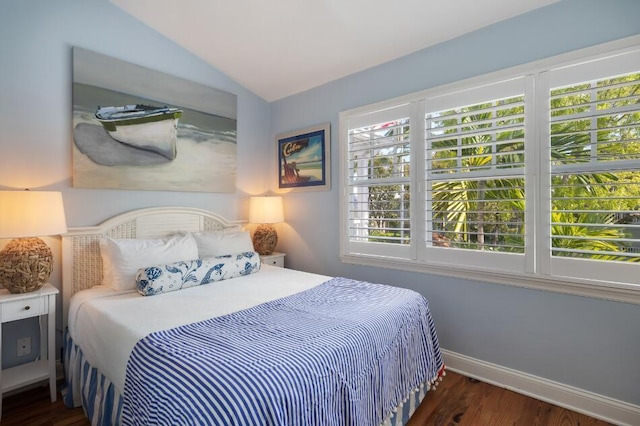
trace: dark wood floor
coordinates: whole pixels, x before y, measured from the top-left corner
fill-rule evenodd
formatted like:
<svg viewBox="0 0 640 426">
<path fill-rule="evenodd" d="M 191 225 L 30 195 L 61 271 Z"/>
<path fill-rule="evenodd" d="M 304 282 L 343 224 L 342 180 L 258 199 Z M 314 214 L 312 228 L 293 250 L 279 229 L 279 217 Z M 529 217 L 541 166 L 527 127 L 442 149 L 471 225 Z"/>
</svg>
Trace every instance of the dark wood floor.
<svg viewBox="0 0 640 426">
<path fill-rule="evenodd" d="M 42 426 L 46 425 L 71 426 L 86 426 L 90 425 L 85 416 L 82 408 L 72 409 L 67 409 L 64 405 L 59 391 L 56 403 L 50 403 L 49 387 L 46 383 L 42 386 L 38 387 L 3 398 L 2 411 L 2 418 L 0 424 L 3 426 Z M 59 390 L 63 383 L 59 383 Z"/>
<path fill-rule="evenodd" d="M 430 391 L 422 405 L 417 409 L 407 426 L 439 425 L 484 426 L 520 425 L 525 426 L 607 426 L 611 424 L 590 417 L 495 386 L 459 375 L 448 371 L 443 380 L 434 391 Z"/>
<path fill-rule="evenodd" d="M 417 410 L 408 426 L 441 425 L 500 426 L 504 425 L 541 426 L 604 426 L 610 424 L 494 386 L 453 373 L 449 371 L 435 391 L 429 393 L 425 401 Z M 67 409 L 58 396 L 58 402 L 50 403 L 47 385 L 4 398 L 1 425 L 6 426 L 32 426 L 46 425 L 69 426 L 85 426 L 89 425 L 81 408 Z"/>
</svg>

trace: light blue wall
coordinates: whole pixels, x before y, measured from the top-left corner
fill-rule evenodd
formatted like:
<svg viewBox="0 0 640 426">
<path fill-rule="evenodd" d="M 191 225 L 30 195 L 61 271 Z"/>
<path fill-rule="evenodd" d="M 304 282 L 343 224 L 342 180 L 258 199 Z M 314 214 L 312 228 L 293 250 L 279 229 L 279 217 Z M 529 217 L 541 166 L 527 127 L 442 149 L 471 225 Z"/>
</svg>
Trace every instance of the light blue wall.
<svg viewBox="0 0 640 426">
<path fill-rule="evenodd" d="M 280 250 L 287 253 L 287 267 L 405 286 L 423 293 L 430 301 L 442 346 L 452 351 L 628 402 L 640 405 L 640 306 L 568 295 L 377 268 L 368 268 L 342 264 L 339 259 L 338 210 L 338 112 L 359 106 L 628 36 L 640 33 L 640 0 L 565 0 L 556 4 L 486 28 L 399 59 L 273 103 L 271 107 L 272 135 L 325 122 L 332 122 L 332 174 L 334 182 L 331 192 L 287 194 L 285 200 L 286 224 L 280 226 Z"/>
<path fill-rule="evenodd" d="M 412 273 L 344 265 L 338 259 L 338 193 L 335 181 L 338 175 L 337 120 L 339 111 L 630 35 L 640 32 L 640 2 L 633 0 L 566 0 L 551 6 L 286 99 L 269 104 L 105 0 L 0 1 L 0 189 L 27 187 L 62 190 L 70 227 L 93 225 L 115 214 L 144 206 L 185 205 L 215 210 L 231 218 L 246 218 L 246 194 L 267 191 L 272 183 L 264 178 L 275 172 L 274 134 L 328 121 L 332 123 L 333 152 L 332 157 L 333 190 L 325 192 L 288 194 L 285 200 L 286 224 L 280 225 L 280 250 L 287 252 L 287 266 L 306 270 L 406 286 L 420 291 L 430 299 L 443 347 L 450 350 L 640 405 L 640 306 Z M 71 187 L 71 46 L 78 46 L 223 90 L 238 94 L 238 189 L 235 194 L 75 189 Z M 14 338 L 34 334 L 32 322 L 12 322 L 3 351 L 16 353 Z M 54 285 L 60 286 L 59 267 L 52 277 Z"/>
<path fill-rule="evenodd" d="M 1 0 L 0 7 L 0 190 L 27 187 L 62 191 L 68 226 L 83 226 L 94 225 L 116 214 L 142 207 L 174 205 L 199 207 L 216 211 L 231 219 L 247 219 L 247 193 L 260 193 L 267 189 L 262 179 L 271 141 L 268 130 L 270 125 L 269 104 L 218 71 L 105 0 L 58 0 L 54 1 L 28 0 L 13 1 Z M 72 188 L 71 148 L 72 140 L 71 110 L 72 52 L 73 45 L 236 94 L 238 98 L 238 190 L 234 194 L 76 189 Z M 38 340 L 37 331 L 29 321 L 18 321 L 5 326 L 3 350 L 5 367 L 24 360 L 15 358 L 15 339 L 30 336 L 35 350 Z M 58 263 L 51 278 L 53 284 L 60 288 L 59 240 L 52 239 L 51 245 Z M 61 327 L 60 307 L 57 326 Z"/>
</svg>

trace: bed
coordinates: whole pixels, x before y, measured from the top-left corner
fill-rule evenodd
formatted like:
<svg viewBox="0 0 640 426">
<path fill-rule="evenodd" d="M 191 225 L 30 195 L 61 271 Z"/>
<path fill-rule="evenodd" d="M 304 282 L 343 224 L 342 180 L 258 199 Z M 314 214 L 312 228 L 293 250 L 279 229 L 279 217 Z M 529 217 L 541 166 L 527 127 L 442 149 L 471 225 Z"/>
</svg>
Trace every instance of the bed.
<svg viewBox="0 0 640 426">
<path fill-rule="evenodd" d="M 421 295 L 406 289 L 262 265 L 258 254 L 251 251 L 241 221 L 230 221 L 214 213 L 200 209 L 176 207 L 143 209 L 121 214 L 97 226 L 71 229 L 63 238 L 63 274 L 64 362 L 66 385 L 63 395 L 67 407 L 82 407 L 93 425 L 113 424 L 328 425 L 404 425 L 445 371 L 428 303 Z"/>
</svg>

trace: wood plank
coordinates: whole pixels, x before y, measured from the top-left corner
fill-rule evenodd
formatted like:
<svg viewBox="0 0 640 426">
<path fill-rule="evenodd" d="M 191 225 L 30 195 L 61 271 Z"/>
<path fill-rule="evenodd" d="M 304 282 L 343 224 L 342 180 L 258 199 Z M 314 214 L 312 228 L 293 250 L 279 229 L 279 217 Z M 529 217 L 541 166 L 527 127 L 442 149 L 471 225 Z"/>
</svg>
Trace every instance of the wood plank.
<svg viewBox="0 0 640 426">
<path fill-rule="evenodd" d="M 424 401 L 414 414 L 407 426 L 425 426 L 454 425 L 458 426 L 511 425 L 534 426 L 611 426 L 609 423 L 578 413 L 505 389 L 495 386 L 448 371 L 443 380 L 434 391 L 430 391 Z"/>
<path fill-rule="evenodd" d="M 435 390 L 431 390 L 407 426 L 481 426 L 488 425 L 492 426 L 511 425 L 534 426 L 612 426 L 608 423 L 495 386 L 448 371 L 446 376 Z M 48 385 L 36 387 L 14 395 L 5 397 L 3 403 L 2 426 L 48 425 L 63 426 L 89 426 L 82 408 L 68 409 L 63 404 L 61 394 L 55 403 L 50 402 Z"/>
</svg>

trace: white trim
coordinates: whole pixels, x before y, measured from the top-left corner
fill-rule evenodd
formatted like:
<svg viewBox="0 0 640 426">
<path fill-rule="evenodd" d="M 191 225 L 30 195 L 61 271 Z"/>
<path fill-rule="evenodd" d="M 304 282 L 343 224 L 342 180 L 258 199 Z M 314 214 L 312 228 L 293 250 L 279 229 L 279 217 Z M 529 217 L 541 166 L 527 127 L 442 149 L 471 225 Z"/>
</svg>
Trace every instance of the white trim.
<svg viewBox="0 0 640 426">
<path fill-rule="evenodd" d="M 434 96 L 429 96 L 427 91 L 424 98 L 428 106 L 427 114 L 432 114 L 446 110 L 453 109 L 463 106 L 481 103 L 485 103 L 489 100 L 516 97 L 524 93 L 528 78 L 526 75 L 516 75 L 506 79 L 493 81 L 487 84 L 478 85 L 474 85 L 450 92 L 439 93 Z"/>
<path fill-rule="evenodd" d="M 635 285 L 611 285 L 607 283 L 588 281 L 566 280 L 531 274 L 503 274 L 488 270 L 453 268 L 448 265 L 433 265 L 406 260 L 343 254 L 340 258 L 342 262 L 350 264 L 371 266 L 415 272 L 419 272 L 443 276 L 517 287 L 596 298 L 640 305 L 640 292 Z"/>
<path fill-rule="evenodd" d="M 602 57 L 614 58 L 616 62 L 630 62 L 621 55 L 633 52 L 634 59 L 640 55 L 640 34 L 618 40 L 563 54 L 522 65 L 423 90 L 418 92 L 340 112 L 341 171 L 343 190 L 340 199 L 340 218 L 341 222 L 340 247 L 341 260 L 345 263 L 364 265 L 419 272 L 589 297 L 628 303 L 640 304 L 640 287 L 636 272 L 637 264 L 626 264 L 611 274 L 614 265 L 608 265 L 595 271 L 578 269 L 570 268 L 580 264 L 562 259 L 552 259 L 550 255 L 551 246 L 549 201 L 550 183 L 547 179 L 551 172 L 548 162 L 543 160 L 549 150 L 539 146 L 549 140 L 548 119 L 539 116 L 543 108 L 539 105 L 548 93 L 550 82 L 550 72 L 561 73 L 579 63 L 601 62 Z M 468 90 L 483 90 L 505 81 L 526 79 L 535 74 L 541 84 L 526 87 L 527 95 L 536 93 L 532 116 L 526 119 L 528 146 L 527 163 L 539 168 L 526 167 L 527 197 L 527 251 L 522 265 L 509 264 L 512 268 L 498 268 L 485 262 L 478 262 L 472 267 L 469 262 L 471 253 L 462 253 L 456 263 L 451 263 L 449 258 L 438 258 L 433 256 L 434 250 L 426 257 L 427 250 L 421 245 L 427 231 L 416 226 L 416 222 L 423 224 L 426 218 L 421 206 L 425 203 L 420 197 L 412 199 L 412 245 L 418 245 L 406 259 L 394 259 L 388 254 L 380 254 L 376 258 L 371 250 L 352 251 L 346 230 L 346 200 L 348 184 L 345 172 L 348 126 L 353 117 L 366 117 L 368 113 L 391 110 L 397 105 L 404 107 L 418 101 L 419 110 L 425 109 L 424 100 L 457 94 L 461 96 Z M 422 166 L 414 167 L 412 162 L 412 197 L 417 189 L 423 195 L 431 181 L 415 180 L 415 170 L 422 170 Z M 414 155 L 415 137 L 412 130 L 412 160 L 417 159 L 424 161 L 424 153 L 419 148 Z M 422 126 L 418 120 L 412 127 Z M 599 267 L 594 263 L 588 266 Z M 532 153 L 532 145 L 536 146 Z"/>
<path fill-rule="evenodd" d="M 477 251 L 454 248 L 432 247 L 425 247 L 425 254 L 429 264 L 438 264 L 447 265 L 451 268 L 452 258 L 464 262 L 464 268 L 478 270 L 493 270 L 501 273 L 516 274 L 525 272 L 527 258 L 524 254 L 518 253 L 509 253 L 486 251 Z"/>
<path fill-rule="evenodd" d="M 534 167 L 528 166 L 528 164 L 538 164 L 541 150 L 535 141 L 539 141 L 540 131 L 539 117 L 540 111 L 538 104 L 540 99 L 535 77 L 528 75 L 526 80 L 525 97 L 525 197 L 531 200 L 539 200 L 541 184 L 540 176 L 544 176 Z M 539 238 L 531 238 L 532 235 L 537 235 L 540 221 L 539 210 L 542 203 L 535 203 L 525 202 L 525 217 L 525 242 L 525 257 L 525 273 L 532 274 L 537 272 L 537 260 L 542 253 L 537 251 L 540 246 Z"/>
<path fill-rule="evenodd" d="M 541 237 L 536 243 L 536 251 L 535 253 L 537 264 L 539 268 L 538 272 L 544 276 L 549 276 L 551 269 L 551 256 L 547 256 L 551 251 L 551 227 L 549 226 L 550 216 L 549 206 L 551 205 L 551 165 L 550 161 L 542 161 L 543 158 L 547 159 L 551 158 L 550 134 L 550 126 L 548 114 L 541 112 L 536 104 L 536 112 L 535 119 L 538 124 L 536 129 L 538 141 L 545 141 L 544 146 L 536 150 L 536 161 L 538 174 L 535 181 L 536 189 L 535 199 L 540 201 L 535 206 L 535 224 L 546 224 L 535 231 Z M 545 99 L 550 90 L 550 73 L 546 71 L 539 74 L 536 97 L 536 101 L 540 99 Z"/>
<path fill-rule="evenodd" d="M 416 179 L 411 186 L 411 202 L 417 205 L 425 207 L 425 212 L 430 212 L 431 206 L 431 201 L 427 202 L 426 198 L 427 188 L 425 184 L 430 181 L 426 181 L 426 158 L 427 152 L 424 144 L 426 133 L 424 118 L 426 113 L 426 102 L 422 100 L 416 103 L 415 116 L 411 116 L 411 123 L 416 123 L 411 128 L 411 170 L 410 168 L 411 177 Z M 417 241 L 425 241 L 427 238 L 426 219 L 428 218 L 420 215 L 411 214 L 411 235 L 412 259 L 419 259 L 424 258 L 426 248 L 424 244 L 418 244 Z M 431 239 L 431 234 L 429 234 L 427 239 Z"/>
<path fill-rule="evenodd" d="M 414 101 L 401 104 L 395 104 L 387 108 L 375 109 L 377 108 L 369 109 L 358 115 L 351 115 L 348 117 L 349 125 L 355 128 L 369 126 L 373 123 L 392 121 L 400 120 L 411 116 L 414 109 L 412 105 L 416 102 Z"/>
<path fill-rule="evenodd" d="M 443 349 L 442 354 L 448 370 L 500 387 L 587 415 L 596 418 L 618 425 L 640 425 L 640 406 L 621 401 L 571 386 L 505 367 Z"/>
<path fill-rule="evenodd" d="M 340 255 L 343 255 L 347 249 L 349 240 L 348 219 L 348 199 L 349 189 L 348 174 L 346 170 L 345 164 L 348 164 L 348 149 L 344 144 L 348 142 L 348 117 L 340 112 L 339 116 L 338 135 L 338 144 L 340 145 L 338 150 L 339 160 L 339 183 L 338 187 L 339 191 L 339 247 Z"/>
</svg>

